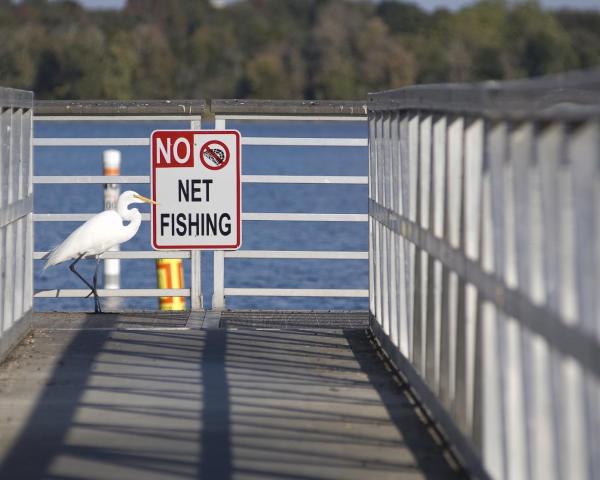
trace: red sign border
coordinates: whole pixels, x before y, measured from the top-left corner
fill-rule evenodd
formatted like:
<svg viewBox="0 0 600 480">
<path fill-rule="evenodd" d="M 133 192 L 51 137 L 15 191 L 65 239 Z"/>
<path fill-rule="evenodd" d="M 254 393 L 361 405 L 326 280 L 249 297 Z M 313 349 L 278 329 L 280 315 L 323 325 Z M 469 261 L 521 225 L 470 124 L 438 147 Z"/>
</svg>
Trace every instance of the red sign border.
<svg viewBox="0 0 600 480">
<path fill-rule="evenodd" d="M 151 187 L 151 196 L 152 200 L 156 201 L 156 183 L 155 168 L 153 160 L 155 153 L 155 144 L 154 140 L 155 134 L 166 132 L 172 133 L 213 134 L 234 134 L 236 138 L 236 152 L 237 156 L 236 169 L 238 187 L 237 192 L 237 236 L 235 245 L 178 245 L 174 246 L 160 245 L 156 245 L 156 206 L 152 204 L 151 215 L 151 243 L 154 250 L 236 250 L 240 248 L 242 240 L 241 235 L 242 220 L 241 209 L 242 184 L 241 179 L 241 136 L 239 131 L 235 130 L 204 130 L 162 129 L 153 131 L 150 138 Z"/>
</svg>

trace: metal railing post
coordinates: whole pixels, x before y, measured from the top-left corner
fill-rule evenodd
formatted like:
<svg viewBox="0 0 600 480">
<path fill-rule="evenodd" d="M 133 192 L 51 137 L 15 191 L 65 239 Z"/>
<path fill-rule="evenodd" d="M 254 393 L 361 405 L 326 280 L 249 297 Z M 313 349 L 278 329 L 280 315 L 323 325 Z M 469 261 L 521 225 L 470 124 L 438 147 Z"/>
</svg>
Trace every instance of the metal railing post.
<svg viewBox="0 0 600 480">
<path fill-rule="evenodd" d="M 203 301 L 201 277 L 201 264 L 202 250 L 192 250 L 190 259 L 191 269 L 190 281 L 191 281 L 190 291 L 191 311 L 199 311 L 203 309 Z M 201 127 L 201 119 L 190 121 L 190 130 L 199 130 Z"/>
<path fill-rule="evenodd" d="M 191 267 L 191 288 L 190 292 L 191 302 L 191 311 L 198 311 L 203 309 L 203 300 L 201 284 L 201 251 L 197 250 L 193 250 L 190 257 Z"/>
<path fill-rule="evenodd" d="M 214 289 L 212 303 L 212 310 L 221 310 L 225 308 L 224 287 L 224 251 L 215 251 L 213 263 Z"/>
<path fill-rule="evenodd" d="M 225 258 L 224 251 L 215 251 L 213 254 L 213 289 L 212 310 L 221 310 L 225 308 L 224 283 L 224 256 Z M 215 116 L 215 130 L 224 130 L 226 127 L 226 119 Z"/>
</svg>

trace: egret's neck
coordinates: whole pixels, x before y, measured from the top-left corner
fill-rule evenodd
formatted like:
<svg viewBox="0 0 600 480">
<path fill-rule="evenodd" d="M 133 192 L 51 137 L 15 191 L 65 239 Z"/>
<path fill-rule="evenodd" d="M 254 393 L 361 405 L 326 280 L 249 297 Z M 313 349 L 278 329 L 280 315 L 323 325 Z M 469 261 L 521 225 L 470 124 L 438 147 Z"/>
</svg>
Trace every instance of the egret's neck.
<svg viewBox="0 0 600 480">
<path fill-rule="evenodd" d="M 124 202 L 119 199 L 117 206 L 117 213 L 122 217 L 124 221 L 130 222 L 125 228 L 133 233 L 130 235 L 133 236 L 138 229 L 141 223 L 141 215 L 138 209 L 135 208 L 131 209 L 128 208 L 131 202 Z"/>
</svg>

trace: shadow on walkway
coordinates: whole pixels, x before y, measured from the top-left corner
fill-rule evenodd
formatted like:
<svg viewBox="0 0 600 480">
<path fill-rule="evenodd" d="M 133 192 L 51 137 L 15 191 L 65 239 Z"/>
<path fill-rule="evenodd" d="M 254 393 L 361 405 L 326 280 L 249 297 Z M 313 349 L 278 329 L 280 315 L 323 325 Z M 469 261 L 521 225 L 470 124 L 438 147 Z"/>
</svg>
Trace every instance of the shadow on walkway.
<svg viewBox="0 0 600 480">
<path fill-rule="evenodd" d="M 443 459 L 443 448 L 436 444 L 404 394 L 404 386 L 396 384 L 372 348 L 364 330 L 289 330 L 285 331 L 179 330 L 163 326 L 147 325 L 131 330 L 121 317 L 103 317 L 101 323 L 92 315 L 79 321 L 81 329 L 37 330 L 32 342 L 24 342 L 0 368 L 0 479 L 78 478 L 135 479 L 203 478 L 208 479 L 258 478 L 310 480 L 324 478 L 362 479 L 429 478 L 452 478 L 458 476 Z"/>
</svg>

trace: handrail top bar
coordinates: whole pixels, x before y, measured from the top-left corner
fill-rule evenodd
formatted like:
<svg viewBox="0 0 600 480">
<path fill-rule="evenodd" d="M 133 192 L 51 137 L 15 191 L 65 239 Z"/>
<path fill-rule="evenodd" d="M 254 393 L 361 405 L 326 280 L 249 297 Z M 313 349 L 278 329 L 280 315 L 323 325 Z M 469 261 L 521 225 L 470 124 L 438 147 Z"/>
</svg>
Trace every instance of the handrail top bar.
<svg viewBox="0 0 600 480">
<path fill-rule="evenodd" d="M 289 115 L 325 115 L 348 116 L 367 116 L 367 103 L 364 101 L 344 101 L 322 100 L 280 100 L 214 99 L 210 103 L 210 111 L 215 115 L 238 114 L 266 114 Z"/>
<path fill-rule="evenodd" d="M 578 71 L 529 79 L 501 81 L 488 81 L 476 83 L 434 84 L 412 86 L 369 94 L 369 111 L 420 110 L 447 112 L 477 113 L 490 117 L 501 117 L 518 118 L 531 117 L 550 120 L 557 119 L 574 120 L 600 115 L 600 67 L 589 70 Z"/>
<path fill-rule="evenodd" d="M 50 116 L 98 116 L 115 115 L 120 116 L 159 115 L 180 115 L 184 116 L 205 115 L 245 114 L 286 115 L 311 115 L 332 116 L 363 117 L 367 115 L 367 103 L 363 101 L 298 100 L 255 100 L 233 99 L 215 99 L 211 100 L 132 100 L 128 101 L 108 100 L 35 100 L 35 115 L 39 117 Z"/>
<path fill-rule="evenodd" d="M 0 108 L 20 108 L 31 109 L 33 106 L 33 92 L 20 90 L 11 88 L 0 87 Z"/>
<path fill-rule="evenodd" d="M 120 115 L 124 116 L 141 115 L 172 115 L 199 116 L 209 111 L 208 105 L 205 100 L 132 100 L 128 101 L 108 100 L 35 100 L 34 110 L 35 116 L 54 116 L 58 115 L 73 116 L 81 115 L 89 116 Z"/>
</svg>

